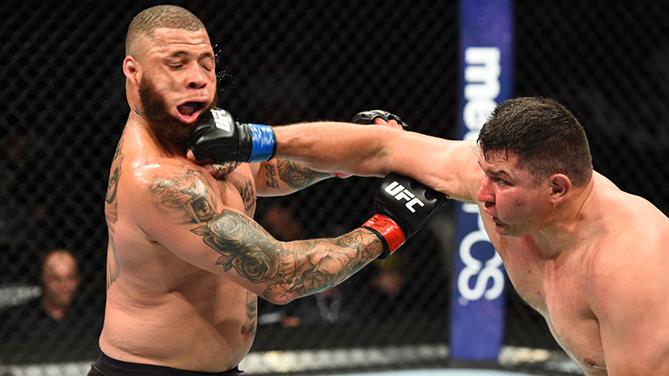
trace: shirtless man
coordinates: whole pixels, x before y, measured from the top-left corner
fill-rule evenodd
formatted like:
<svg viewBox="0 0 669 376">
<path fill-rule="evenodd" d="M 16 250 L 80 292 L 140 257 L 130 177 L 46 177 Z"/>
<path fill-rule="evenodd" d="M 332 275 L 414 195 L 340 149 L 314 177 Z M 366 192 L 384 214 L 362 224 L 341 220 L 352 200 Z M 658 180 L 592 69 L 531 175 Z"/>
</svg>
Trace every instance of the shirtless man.
<svg viewBox="0 0 669 376">
<path fill-rule="evenodd" d="M 622 191 L 608 179 L 593 170 L 588 143 L 583 128 L 569 111 L 553 100 L 540 98 L 517 98 L 501 104 L 482 128 L 477 143 L 441 139 L 411 132 L 402 132 L 386 127 L 369 127 L 341 124 L 325 127 L 309 124 L 275 128 L 278 157 L 299 160 L 320 171 L 343 171 L 360 175 L 383 175 L 390 171 L 410 176 L 454 199 L 478 203 L 486 231 L 502 259 L 513 285 L 526 302 L 543 315 L 556 340 L 587 375 L 669 375 L 669 300 L 666 295 L 669 281 L 669 218 L 646 200 Z M 228 151 L 200 156 L 216 160 L 238 159 Z"/>
<path fill-rule="evenodd" d="M 216 89 L 215 58 L 207 32 L 200 20 L 185 9 L 174 6 L 156 6 L 143 11 L 131 21 L 126 38 L 126 56 L 123 62 L 127 99 L 131 111 L 112 163 L 105 207 L 109 236 L 107 255 L 107 294 L 104 326 L 99 341 L 102 352 L 88 375 L 191 375 L 194 370 L 213 375 L 236 375 L 238 364 L 250 348 L 255 334 L 258 295 L 278 305 L 337 285 L 380 255 L 394 251 L 419 228 L 441 201 L 426 197 L 429 191 L 423 187 L 408 187 L 409 192 L 424 199 L 420 210 L 414 214 L 390 201 L 381 189 L 375 199 L 383 208 L 361 227 L 337 238 L 283 242 L 277 241 L 251 219 L 256 206 L 256 195 L 281 195 L 303 188 L 333 175 L 312 170 L 294 162 L 273 160 L 263 163 L 230 163 L 216 166 L 195 164 L 186 158 L 187 140 L 198 117 L 214 104 Z M 271 132 L 271 126 L 253 124 L 257 132 Z"/>
</svg>

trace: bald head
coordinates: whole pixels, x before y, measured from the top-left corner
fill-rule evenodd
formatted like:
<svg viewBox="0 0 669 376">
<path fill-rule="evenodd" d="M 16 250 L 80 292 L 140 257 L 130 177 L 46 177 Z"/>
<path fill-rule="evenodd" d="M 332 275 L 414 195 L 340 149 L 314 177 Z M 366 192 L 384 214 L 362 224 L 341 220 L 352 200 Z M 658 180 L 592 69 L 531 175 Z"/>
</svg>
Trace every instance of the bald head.
<svg viewBox="0 0 669 376">
<path fill-rule="evenodd" d="M 53 306 L 66 307 L 72 303 L 78 286 L 78 267 L 76 259 L 70 251 L 63 249 L 57 249 L 48 253 L 45 258 L 42 267 L 42 276 L 44 299 Z"/>
<path fill-rule="evenodd" d="M 141 40 L 144 38 L 152 39 L 155 30 L 160 28 L 181 29 L 191 31 L 196 31 L 205 28 L 204 24 L 197 17 L 187 10 L 179 6 L 167 5 L 162 5 L 145 9 L 134 17 L 129 26 L 126 37 L 125 48 L 126 55 L 132 55 L 138 57 L 141 46 Z"/>
<path fill-rule="evenodd" d="M 46 272 L 62 268 L 76 271 L 78 268 L 77 264 L 76 259 L 72 253 L 68 250 L 64 249 L 57 249 L 49 252 L 46 256 L 43 265 L 43 272 Z"/>
</svg>

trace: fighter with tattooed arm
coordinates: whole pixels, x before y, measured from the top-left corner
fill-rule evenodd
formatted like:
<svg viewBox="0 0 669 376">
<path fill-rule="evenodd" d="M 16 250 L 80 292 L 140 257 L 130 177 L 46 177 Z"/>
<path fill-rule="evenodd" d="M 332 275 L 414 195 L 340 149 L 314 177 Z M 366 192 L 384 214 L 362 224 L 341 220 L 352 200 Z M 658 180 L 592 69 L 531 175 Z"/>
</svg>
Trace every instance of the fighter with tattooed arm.
<svg viewBox="0 0 669 376">
<path fill-rule="evenodd" d="M 215 58 L 206 29 L 198 18 L 183 8 L 172 6 L 156 6 L 140 12 L 130 24 L 126 38 L 126 56 L 122 64 L 130 113 L 112 163 L 105 207 L 109 238 L 107 254 L 107 290 L 105 320 L 99 342 L 101 354 L 91 367 L 89 375 L 191 375 L 195 372 L 205 372 L 209 375 L 237 375 L 237 365 L 250 349 L 255 333 L 258 295 L 278 305 L 335 286 L 378 257 L 391 253 L 413 234 L 443 201 L 443 196 L 401 177 L 394 177 L 391 183 L 406 185 L 406 191 L 422 201 L 411 209 L 382 190 L 375 196 L 376 214 L 359 228 L 336 238 L 281 242 L 276 240 L 252 219 L 256 205 L 256 196 L 285 195 L 334 175 L 306 167 L 298 162 L 274 159 L 258 163 L 197 164 L 187 158 L 188 141 L 197 120 L 215 104 L 216 82 Z M 253 155 L 261 160 L 271 154 L 268 141 L 254 143 Z M 271 127 L 251 123 L 250 130 L 262 140 L 271 133 Z M 218 120 L 222 127 L 231 127 L 223 115 Z"/>
<path fill-rule="evenodd" d="M 389 128 L 341 124 L 328 125 L 306 124 L 275 128 L 276 155 L 281 158 L 293 158 L 321 171 L 342 171 L 362 175 L 385 175 L 388 171 L 407 175 L 455 199 L 478 203 L 486 232 L 500 255 L 514 287 L 527 303 L 543 315 L 556 340 L 587 375 L 669 375 L 669 301 L 666 290 L 669 285 L 669 218 L 644 198 L 624 192 L 593 168 L 589 146 L 584 129 L 571 112 L 553 99 L 529 97 L 512 99 L 498 106 L 481 130 L 477 142 L 448 140 Z M 210 145 L 229 143 L 231 138 L 218 132 L 205 132 L 191 144 L 197 158 L 215 160 L 244 160 L 245 156 L 231 148 L 215 148 Z"/>
</svg>

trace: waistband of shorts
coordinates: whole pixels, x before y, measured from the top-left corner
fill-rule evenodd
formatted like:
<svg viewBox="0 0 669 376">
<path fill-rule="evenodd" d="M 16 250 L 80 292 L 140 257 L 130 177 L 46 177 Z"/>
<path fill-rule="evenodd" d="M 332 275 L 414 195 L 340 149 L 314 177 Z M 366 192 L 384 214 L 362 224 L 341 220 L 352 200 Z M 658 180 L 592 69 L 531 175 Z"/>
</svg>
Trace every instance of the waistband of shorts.
<svg viewBox="0 0 669 376">
<path fill-rule="evenodd" d="M 107 376 L 152 376 L 156 375 L 173 376 L 239 376 L 242 372 L 237 367 L 221 372 L 212 372 L 192 371 L 176 369 L 171 367 L 147 364 L 127 362 L 115 359 L 108 356 L 101 351 L 98 359 L 94 362 L 93 367 Z"/>
</svg>

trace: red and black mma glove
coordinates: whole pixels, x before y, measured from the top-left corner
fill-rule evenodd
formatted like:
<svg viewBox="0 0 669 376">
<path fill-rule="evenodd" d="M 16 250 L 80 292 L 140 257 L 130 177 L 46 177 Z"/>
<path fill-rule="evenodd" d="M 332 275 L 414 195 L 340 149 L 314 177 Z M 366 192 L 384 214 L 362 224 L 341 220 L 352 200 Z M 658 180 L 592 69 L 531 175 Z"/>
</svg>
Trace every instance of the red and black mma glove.
<svg viewBox="0 0 669 376">
<path fill-rule="evenodd" d="M 276 151 L 276 136 L 271 126 L 263 124 L 247 123 L 241 123 L 235 120 L 229 112 L 221 109 L 213 109 L 203 113 L 194 126 L 188 141 L 188 146 L 197 161 L 201 162 L 222 163 L 230 161 L 247 162 L 259 162 L 271 159 Z"/>
<path fill-rule="evenodd" d="M 360 112 L 353 116 L 351 122 L 358 124 L 374 124 L 374 120 L 377 118 L 381 118 L 387 122 L 394 120 L 401 126 L 403 130 L 409 130 L 409 125 L 403 122 L 400 117 L 387 111 L 377 109 L 373 110 L 364 111 Z M 347 173 L 341 172 L 336 172 L 334 176 L 344 179 L 349 177 L 353 175 Z"/>
<path fill-rule="evenodd" d="M 379 237 L 383 245 L 383 252 L 378 258 L 384 258 L 396 251 L 406 240 L 413 236 L 446 201 L 446 195 L 425 186 L 410 178 L 394 174 L 389 174 L 383 180 L 374 198 L 374 206 L 376 213 L 361 226 L 370 230 Z"/>
</svg>

